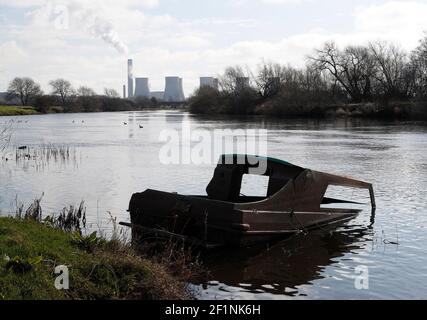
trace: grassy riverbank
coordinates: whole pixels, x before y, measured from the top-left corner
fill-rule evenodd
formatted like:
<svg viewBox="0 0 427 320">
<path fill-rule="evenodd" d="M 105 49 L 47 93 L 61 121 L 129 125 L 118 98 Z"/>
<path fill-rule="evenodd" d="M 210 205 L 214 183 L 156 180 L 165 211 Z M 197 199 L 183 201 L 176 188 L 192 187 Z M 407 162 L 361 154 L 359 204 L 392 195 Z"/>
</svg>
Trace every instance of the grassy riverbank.
<svg viewBox="0 0 427 320">
<path fill-rule="evenodd" d="M 33 115 L 46 114 L 69 113 L 81 113 L 79 112 L 85 113 L 100 112 L 98 113 L 106 112 L 143 111 L 156 111 L 163 110 L 161 111 L 170 110 L 178 110 L 187 111 L 187 106 L 184 104 L 167 105 L 163 105 L 159 104 L 158 106 L 153 106 L 141 109 L 142 108 L 131 108 L 124 110 L 106 110 L 108 111 L 97 110 L 91 111 L 90 109 L 85 111 L 79 109 L 72 111 L 66 112 L 63 108 L 59 106 L 55 106 L 46 108 L 44 112 L 39 112 L 33 107 L 14 106 L 4 105 L 0 105 L 0 116 L 12 116 Z"/>
<path fill-rule="evenodd" d="M 9 116 L 28 115 L 34 115 L 39 113 L 32 107 L 14 106 L 13 106 L 0 105 L 0 116 Z"/>
<path fill-rule="evenodd" d="M 184 299 L 189 297 L 186 287 L 185 281 L 174 274 L 167 266 L 154 259 L 145 258 L 135 254 L 131 248 L 125 246 L 117 241 L 108 241 L 97 238 L 93 235 L 88 237 L 83 237 L 76 234 L 68 233 L 28 219 L 0 218 L 0 299 L 28 299 L 32 300 L 49 299 L 61 300 L 66 299 Z M 54 273 L 55 267 L 62 265 L 69 266 L 70 286 L 69 290 L 56 290 L 55 285 L 55 279 L 58 275 Z"/>
</svg>

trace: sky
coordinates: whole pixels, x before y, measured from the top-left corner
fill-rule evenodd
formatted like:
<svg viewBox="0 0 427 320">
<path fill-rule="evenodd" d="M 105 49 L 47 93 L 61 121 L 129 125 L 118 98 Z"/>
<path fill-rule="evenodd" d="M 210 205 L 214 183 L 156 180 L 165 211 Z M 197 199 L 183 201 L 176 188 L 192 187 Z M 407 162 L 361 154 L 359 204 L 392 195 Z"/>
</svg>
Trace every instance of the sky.
<svg viewBox="0 0 427 320">
<path fill-rule="evenodd" d="M 0 91 L 6 91 L 9 82 L 16 76 L 28 76 L 39 82 L 45 92 L 49 92 L 49 79 L 64 78 L 70 80 L 75 87 L 85 85 L 93 88 L 101 94 L 106 87 L 122 92 L 122 86 L 126 83 L 127 59 L 134 58 L 134 76 L 149 77 L 151 91 L 163 91 L 165 76 L 183 76 L 184 89 L 187 96 L 191 95 L 198 84 L 200 76 L 216 76 L 222 73 L 227 66 L 242 65 L 254 69 L 263 62 L 277 62 L 302 67 L 308 55 L 325 42 L 333 40 L 341 47 L 350 44 L 365 44 L 370 41 L 382 40 L 395 42 L 408 51 L 413 50 L 427 30 L 427 0 L 402 1 L 371 0 L 244 0 L 13 0 L 0 0 Z"/>
</svg>

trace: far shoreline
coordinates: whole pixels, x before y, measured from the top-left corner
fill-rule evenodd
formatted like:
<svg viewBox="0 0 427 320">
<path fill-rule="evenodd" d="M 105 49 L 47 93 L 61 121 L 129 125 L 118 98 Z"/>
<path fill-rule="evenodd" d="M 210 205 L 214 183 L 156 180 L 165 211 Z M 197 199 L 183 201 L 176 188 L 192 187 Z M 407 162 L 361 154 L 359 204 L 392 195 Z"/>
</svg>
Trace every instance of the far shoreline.
<svg viewBox="0 0 427 320">
<path fill-rule="evenodd" d="M 36 108 L 30 107 L 19 106 L 13 105 L 0 105 L 0 116 L 23 116 L 36 115 L 40 114 L 39 112 L 34 109 Z"/>
<path fill-rule="evenodd" d="M 67 112 L 61 111 L 59 107 L 53 108 L 47 112 L 38 112 L 35 108 L 30 106 L 8 105 L 0 105 L 0 117 L 8 117 L 31 116 L 37 116 L 55 114 L 82 114 L 99 113 L 122 112 L 132 112 L 155 111 L 188 111 L 188 108 L 184 107 L 162 106 L 154 108 L 148 108 L 132 110 L 105 111 L 75 112 Z"/>
<path fill-rule="evenodd" d="M 423 122 L 427 120 L 424 108 L 419 105 L 411 103 L 401 104 L 403 103 L 396 103 L 386 112 L 380 112 L 375 104 L 369 103 L 362 103 L 360 104 L 353 104 L 330 106 L 324 108 L 323 112 L 319 113 L 305 112 L 293 114 L 285 114 L 281 115 L 265 113 L 261 112 L 252 114 L 234 114 L 210 112 L 202 113 L 192 112 L 190 108 L 186 105 L 182 106 L 166 106 L 150 107 L 132 110 L 102 111 L 89 111 L 64 112 L 62 107 L 52 107 L 46 112 L 39 112 L 33 107 L 29 106 L 7 105 L 0 105 L 0 118 L 5 117 L 38 116 L 61 114 L 84 114 L 142 112 L 171 111 L 178 111 L 187 112 L 191 115 L 196 117 L 219 118 L 223 119 L 226 118 L 244 118 L 251 117 L 270 118 L 278 120 L 290 120 L 303 119 L 324 121 L 338 119 L 360 119 L 382 121 L 419 121 Z"/>
</svg>

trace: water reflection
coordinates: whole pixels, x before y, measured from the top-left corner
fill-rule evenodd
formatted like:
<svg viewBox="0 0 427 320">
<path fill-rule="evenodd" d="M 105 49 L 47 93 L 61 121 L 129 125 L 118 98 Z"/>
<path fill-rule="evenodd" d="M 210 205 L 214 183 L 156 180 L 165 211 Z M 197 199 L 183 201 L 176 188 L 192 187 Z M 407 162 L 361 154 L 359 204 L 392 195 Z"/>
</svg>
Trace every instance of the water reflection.
<svg viewBox="0 0 427 320">
<path fill-rule="evenodd" d="M 213 291 L 222 291 L 226 293 L 229 288 L 234 288 L 230 292 L 229 299 L 236 290 L 252 294 L 267 293 L 277 295 L 296 296 L 300 294 L 298 287 L 309 284 L 316 280 L 328 277 L 323 272 L 326 267 L 337 263 L 339 257 L 343 257 L 347 254 L 364 248 L 368 243 L 374 240 L 372 225 L 342 228 L 338 231 L 328 230 L 321 230 L 307 234 L 302 234 L 276 244 L 271 247 L 244 248 L 237 250 L 211 252 L 204 260 L 209 272 L 209 281 L 203 285 L 204 290 Z M 375 222 L 375 212 L 371 217 L 371 222 Z"/>
</svg>

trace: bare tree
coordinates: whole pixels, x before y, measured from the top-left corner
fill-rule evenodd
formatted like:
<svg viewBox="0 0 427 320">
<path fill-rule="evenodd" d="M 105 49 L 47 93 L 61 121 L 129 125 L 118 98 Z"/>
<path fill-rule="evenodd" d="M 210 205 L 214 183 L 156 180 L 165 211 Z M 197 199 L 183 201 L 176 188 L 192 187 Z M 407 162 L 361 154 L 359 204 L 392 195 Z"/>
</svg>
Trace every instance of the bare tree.
<svg viewBox="0 0 427 320">
<path fill-rule="evenodd" d="M 86 86 L 82 86 L 78 88 L 76 93 L 77 93 L 78 96 L 83 97 L 92 97 L 96 95 L 96 93 L 93 89 Z"/>
<path fill-rule="evenodd" d="M 258 91 L 260 95 L 263 99 L 267 99 L 274 96 L 278 94 L 288 79 L 290 68 L 286 68 L 279 64 L 275 63 L 268 63 L 262 65 L 258 67 L 258 71 L 255 77 L 255 83 Z"/>
<path fill-rule="evenodd" d="M 427 32 L 426 36 L 421 40 L 419 45 L 413 52 L 411 56 L 411 70 L 413 71 L 414 83 L 415 91 L 417 98 L 421 98 L 423 99 L 427 98 Z"/>
<path fill-rule="evenodd" d="M 331 75 L 334 82 L 342 87 L 347 93 L 350 98 L 353 102 L 360 102 L 372 99 L 372 80 L 376 70 L 375 61 L 367 48 L 359 46 L 349 46 L 343 51 L 339 50 L 334 42 L 330 42 L 325 44 L 323 48 L 316 51 L 315 57 L 309 57 L 315 67 L 321 71 L 327 71 Z"/>
<path fill-rule="evenodd" d="M 104 91 L 104 95 L 109 98 L 119 98 L 120 96 L 118 92 L 114 89 L 109 88 L 105 88 Z"/>
<path fill-rule="evenodd" d="M 20 78 L 16 77 L 18 78 L 13 79 L 9 85 L 8 90 L 8 95 L 12 97 L 19 97 L 20 100 L 23 106 L 27 106 L 30 100 L 35 97 L 39 95 L 43 94 L 40 86 L 36 83 L 30 78 Z"/>
<path fill-rule="evenodd" d="M 303 89 L 307 91 L 324 90 L 328 88 L 327 82 L 326 79 L 327 79 L 320 71 L 315 68 L 310 67 L 312 66 L 307 66 L 306 68 L 299 73 L 299 79 L 298 81 L 303 88 Z"/>
<path fill-rule="evenodd" d="M 70 82 L 66 80 L 62 79 L 58 79 L 56 80 L 50 81 L 50 83 L 49 83 L 52 88 L 52 94 L 55 95 L 59 95 L 61 99 L 63 105 L 65 105 L 67 101 L 68 98 L 72 95 L 73 95 L 74 91 Z"/>
<path fill-rule="evenodd" d="M 239 66 L 233 67 L 228 67 L 225 71 L 224 75 L 220 79 L 219 83 L 222 91 L 229 93 L 236 93 L 242 89 L 250 85 L 250 77 L 249 72 L 244 70 L 243 68 Z"/>
<path fill-rule="evenodd" d="M 396 98 L 405 99 L 410 96 L 413 88 L 413 81 L 411 75 L 411 71 L 408 56 L 405 52 L 395 45 L 383 42 L 369 43 L 369 49 L 377 65 L 377 72 L 375 75 L 376 82 L 375 87 L 376 93 L 387 98 Z"/>
<path fill-rule="evenodd" d="M 239 66 L 227 68 L 223 76 L 221 77 L 219 82 L 221 91 L 220 94 L 221 98 L 225 98 L 226 112 L 236 114 L 248 114 L 252 113 L 256 106 L 256 104 L 259 99 L 259 95 L 255 89 L 251 85 L 251 71 L 247 68 L 245 69 Z"/>
</svg>

